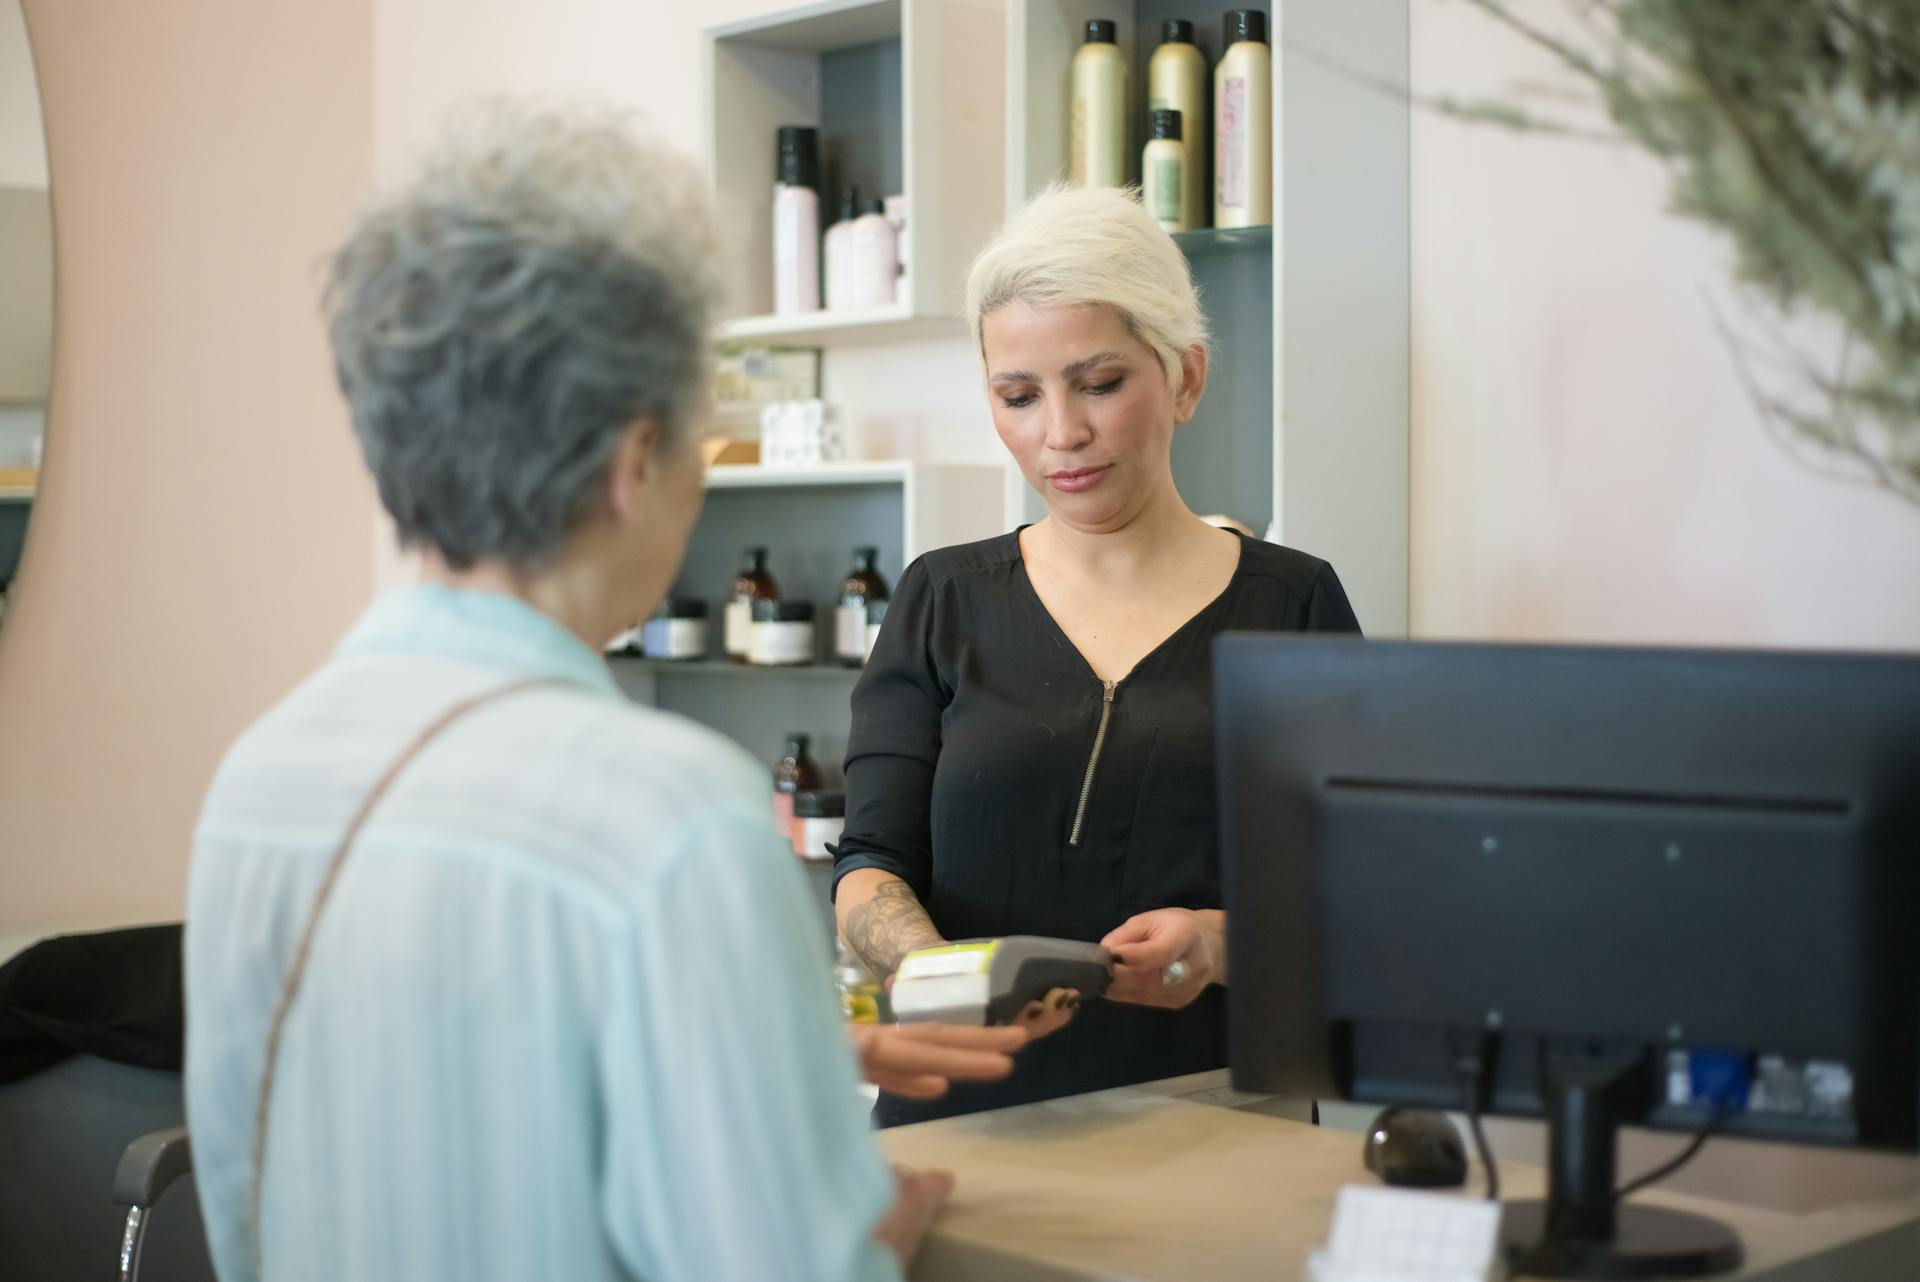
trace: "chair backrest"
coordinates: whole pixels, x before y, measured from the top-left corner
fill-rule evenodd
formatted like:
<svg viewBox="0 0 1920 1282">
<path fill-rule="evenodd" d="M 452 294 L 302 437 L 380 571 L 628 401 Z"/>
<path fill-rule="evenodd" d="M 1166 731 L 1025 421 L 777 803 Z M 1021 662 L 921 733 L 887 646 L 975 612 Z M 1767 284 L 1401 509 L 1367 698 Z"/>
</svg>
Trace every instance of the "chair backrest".
<svg viewBox="0 0 1920 1282">
<path fill-rule="evenodd" d="M 113 1200 L 115 1172 L 127 1145 L 144 1134 L 183 1124 L 183 1081 L 178 1073 L 134 1067 L 80 1054 L 0 1089 L 0 1256 L 7 1278 L 105 1279 L 114 1276 L 126 1211 Z M 189 1175 L 177 1181 L 153 1208 L 139 1282 L 214 1282 L 193 1181 Z"/>
</svg>

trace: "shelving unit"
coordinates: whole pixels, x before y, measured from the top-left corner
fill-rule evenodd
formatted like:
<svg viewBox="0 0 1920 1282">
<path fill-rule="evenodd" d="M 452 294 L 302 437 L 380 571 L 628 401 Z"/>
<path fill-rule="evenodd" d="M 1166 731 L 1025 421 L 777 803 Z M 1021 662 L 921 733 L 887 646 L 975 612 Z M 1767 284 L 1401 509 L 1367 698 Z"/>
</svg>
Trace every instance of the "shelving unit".
<svg viewBox="0 0 1920 1282">
<path fill-rule="evenodd" d="M 0 487 L 0 589 L 11 582 L 16 572 L 24 545 L 27 525 L 31 516 L 35 490 L 30 486 Z"/>
<path fill-rule="evenodd" d="M 723 218 L 740 231 L 739 311 L 722 325 L 722 338 L 832 346 L 960 335 L 955 315 L 969 257 L 1000 217 L 1004 199 L 999 180 L 1003 114 L 1003 24 L 999 0 L 830 0 L 826 3 L 709 30 L 706 39 L 709 165 Z M 851 312 L 772 316 L 771 215 L 776 129 L 784 124 L 818 126 L 823 148 L 822 228 L 834 220 L 840 188 L 855 184 L 864 199 L 904 193 L 908 201 L 904 250 L 910 265 L 895 306 Z"/>
<path fill-rule="evenodd" d="M 708 471 L 706 504 L 692 536 L 676 593 L 709 601 L 709 659 L 673 662 L 616 655 L 610 664 L 622 688 L 639 700 L 681 713 L 728 735 L 772 766 L 788 732 L 803 731 L 814 736 L 815 757 L 831 777 L 837 777 L 850 723 L 849 697 L 860 670 L 825 663 L 793 669 L 731 664 L 722 657 L 724 598 L 747 546 L 769 547 L 771 571 L 786 598 L 816 603 L 816 652 L 830 661 L 833 607 L 856 545 L 879 547 L 881 571 L 892 586 L 908 563 L 930 549 L 987 538 L 1000 533 L 1002 468 L 989 465 L 946 465 L 884 460 L 799 468 L 717 467 Z"/>
<path fill-rule="evenodd" d="M 1263 229 L 1207 229 L 1175 237 L 1188 259 L 1215 334 L 1209 388 L 1199 413 L 1175 438 L 1174 471 L 1182 493 L 1195 511 L 1224 513 L 1334 563 L 1370 636 L 1405 635 L 1409 568 L 1408 460 L 1411 390 L 1408 106 L 1408 30 L 1407 0 L 1289 0 L 1267 5 L 1274 58 L 1274 227 Z M 1009 213 L 1068 170 L 1069 66 L 1089 18 L 1115 20 L 1118 45 L 1129 61 L 1136 159 L 1144 130 L 1147 64 L 1165 19 L 1188 18 L 1210 67 L 1219 59 L 1225 6 L 1217 0 L 1008 0 L 1005 178 Z M 1027 520 L 1042 510 L 1032 498 Z"/>
</svg>

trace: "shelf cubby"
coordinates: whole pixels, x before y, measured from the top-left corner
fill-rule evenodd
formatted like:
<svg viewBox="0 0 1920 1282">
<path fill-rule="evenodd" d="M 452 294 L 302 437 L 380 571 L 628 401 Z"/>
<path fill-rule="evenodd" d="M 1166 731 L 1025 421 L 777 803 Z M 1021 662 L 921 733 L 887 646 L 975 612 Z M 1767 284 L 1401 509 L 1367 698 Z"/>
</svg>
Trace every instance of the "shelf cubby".
<svg viewBox="0 0 1920 1282">
<path fill-rule="evenodd" d="M 831 663 L 833 610 L 855 546 L 876 546 L 882 573 L 892 586 L 910 561 L 934 548 L 986 538 L 1001 532 L 1002 468 L 989 465 L 944 465 L 887 460 L 793 468 L 717 467 L 708 471 L 706 503 L 691 538 L 675 594 L 709 602 L 709 655 L 705 660 L 674 662 L 615 655 L 610 664 L 623 689 L 635 698 L 688 716 L 731 737 L 771 767 L 790 731 L 813 734 L 816 759 L 837 779 L 850 721 L 849 697 L 860 672 Z M 769 568 L 785 598 L 815 603 L 817 664 L 789 669 L 730 664 L 723 657 L 723 602 L 747 547 L 769 547 Z"/>
<path fill-rule="evenodd" d="M 1209 390 L 1196 419 L 1175 436 L 1174 469 L 1183 496 L 1197 512 L 1227 514 L 1335 564 L 1370 635 L 1405 635 L 1408 617 L 1409 547 L 1408 491 L 1412 378 L 1410 327 L 1409 25 L 1407 0 L 1290 0 L 1266 6 L 1273 54 L 1274 224 L 1269 228 L 1195 230 L 1177 235 L 1210 317 L 1215 343 Z M 1172 0 L 1008 0 L 1006 184 L 1009 212 L 1068 171 L 1069 67 L 1089 19 L 1112 19 L 1130 71 L 1135 162 L 1146 131 L 1146 67 L 1165 19 L 1188 18 L 1210 67 L 1220 57 L 1226 4 Z M 1029 500 L 1028 520 L 1043 509 Z"/>
<path fill-rule="evenodd" d="M 741 232 L 736 307 L 720 328 L 723 339 L 832 346 L 958 336 L 957 312 L 966 264 L 1001 215 L 1003 21 L 998 0 L 834 0 L 708 30 L 706 37 L 709 164 L 723 219 Z M 771 217 L 776 131 L 781 125 L 813 125 L 820 130 L 822 153 L 821 230 L 837 216 L 840 189 L 855 184 L 863 200 L 901 193 L 908 201 L 900 297 L 892 307 L 781 316 L 772 315 Z"/>
</svg>

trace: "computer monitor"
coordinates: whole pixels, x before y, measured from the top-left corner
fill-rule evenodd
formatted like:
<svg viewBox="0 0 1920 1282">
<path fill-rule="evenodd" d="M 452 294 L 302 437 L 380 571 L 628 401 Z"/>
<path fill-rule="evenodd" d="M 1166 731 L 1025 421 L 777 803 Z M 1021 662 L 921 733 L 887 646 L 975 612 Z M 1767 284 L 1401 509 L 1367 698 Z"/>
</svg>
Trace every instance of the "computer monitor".
<svg viewBox="0 0 1920 1282">
<path fill-rule="evenodd" d="M 1544 1203 L 1509 1204 L 1502 1218 L 1513 1258 L 1529 1271 L 1580 1277 L 1698 1275 L 1738 1265 L 1738 1240 L 1717 1223 L 1616 1199 L 1615 1132 L 1624 1123 L 1808 1142 L 1914 1150 L 1920 1082 L 1920 657 L 1374 642 L 1294 636 L 1231 635 L 1216 643 L 1214 681 L 1224 900 L 1230 921 L 1230 1055 L 1236 1088 L 1548 1118 L 1550 1194 Z"/>
</svg>

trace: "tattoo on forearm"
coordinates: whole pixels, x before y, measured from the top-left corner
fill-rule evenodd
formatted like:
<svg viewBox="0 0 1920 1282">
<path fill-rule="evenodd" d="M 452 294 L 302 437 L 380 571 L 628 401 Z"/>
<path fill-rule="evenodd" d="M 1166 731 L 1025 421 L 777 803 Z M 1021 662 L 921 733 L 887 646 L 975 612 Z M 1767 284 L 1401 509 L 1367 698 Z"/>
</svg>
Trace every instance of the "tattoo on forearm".
<svg viewBox="0 0 1920 1282">
<path fill-rule="evenodd" d="M 874 975 L 883 980 L 892 973 L 906 954 L 920 948 L 939 945 L 943 940 L 911 888 L 903 882 L 889 879 L 878 886 L 869 900 L 848 913 L 845 929 L 846 941 Z"/>
</svg>

